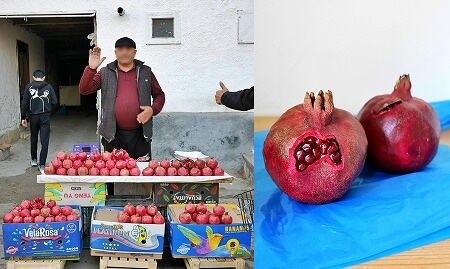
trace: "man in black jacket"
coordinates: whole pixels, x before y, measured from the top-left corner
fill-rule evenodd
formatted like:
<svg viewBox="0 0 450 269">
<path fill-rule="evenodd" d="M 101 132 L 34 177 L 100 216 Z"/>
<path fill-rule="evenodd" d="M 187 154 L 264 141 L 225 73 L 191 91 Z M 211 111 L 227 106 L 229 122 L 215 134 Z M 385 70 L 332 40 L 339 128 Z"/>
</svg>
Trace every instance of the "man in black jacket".
<svg viewBox="0 0 450 269">
<path fill-rule="evenodd" d="M 227 107 L 235 110 L 246 111 L 254 108 L 254 85 L 250 88 L 235 92 L 230 92 L 224 84 L 223 82 L 219 82 L 221 89 L 222 90 L 218 90 L 215 95 L 216 103 L 220 105 L 224 105 Z"/>
<path fill-rule="evenodd" d="M 39 169 L 43 169 L 46 163 L 49 142 L 50 128 L 50 117 L 52 106 L 57 104 L 57 97 L 52 86 L 45 81 L 45 72 L 41 70 L 35 70 L 33 74 L 33 81 L 25 87 L 21 107 L 21 114 L 22 124 L 26 129 L 29 121 L 30 125 L 30 130 L 31 136 L 30 140 L 31 148 L 31 166 L 38 166 L 37 157 L 37 149 L 38 135 L 40 131 L 41 148 L 39 162 Z"/>
</svg>

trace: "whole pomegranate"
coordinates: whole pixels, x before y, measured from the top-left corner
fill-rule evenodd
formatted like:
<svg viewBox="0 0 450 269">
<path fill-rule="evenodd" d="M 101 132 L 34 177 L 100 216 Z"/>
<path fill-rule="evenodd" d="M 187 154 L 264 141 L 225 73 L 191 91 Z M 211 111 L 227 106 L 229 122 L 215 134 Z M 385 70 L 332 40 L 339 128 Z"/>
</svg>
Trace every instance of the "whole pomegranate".
<svg viewBox="0 0 450 269">
<path fill-rule="evenodd" d="M 392 93 L 377 96 L 369 100 L 363 107 L 359 113 L 358 117 L 366 132 L 367 138 L 369 143 L 368 148 L 368 159 L 383 171 L 393 173 L 407 173 L 417 171 L 429 164 L 436 154 L 438 149 L 440 133 L 440 124 L 438 116 L 432 107 L 427 103 L 421 99 L 411 96 L 411 84 L 409 75 L 402 75 L 397 82 Z"/>
<path fill-rule="evenodd" d="M 272 127 L 269 132 L 263 146 L 263 154 L 266 170 L 280 189 L 295 200 L 307 203 L 318 204 L 328 203 L 341 197 L 349 188 L 354 179 L 359 175 L 363 168 L 367 149 L 367 139 L 363 128 L 356 118 L 348 112 L 334 107 L 332 91 L 325 93 L 320 91 L 316 97 L 313 93 L 306 93 L 304 103 L 293 107 L 284 113 Z"/>
</svg>

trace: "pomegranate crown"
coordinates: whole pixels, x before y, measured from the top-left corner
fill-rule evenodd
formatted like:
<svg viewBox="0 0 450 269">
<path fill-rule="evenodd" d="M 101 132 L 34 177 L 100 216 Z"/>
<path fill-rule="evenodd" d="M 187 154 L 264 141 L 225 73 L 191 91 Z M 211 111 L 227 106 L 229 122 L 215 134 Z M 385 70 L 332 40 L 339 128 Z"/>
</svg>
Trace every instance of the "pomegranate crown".
<svg viewBox="0 0 450 269">
<path fill-rule="evenodd" d="M 327 125 L 331 119 L 331 117 L 334 107 L 333 98 L 333 94 L 329 89 L 325 94 L 321 89 L 316 97 L 313 92 L 306 92 L 303 105 L 306 111 L 313 115 L 313 120 L 315 124 L 323 126 Z"/>
<path fill-rule="evenodd" d="M 412 98 L 411 93 L 411 87 L 412 87 L 409 74 L 405 74 L 400 76 L 394 87 L 393 95 L 395 95 L 400 98 L 404 100 Z"/>
</svg>

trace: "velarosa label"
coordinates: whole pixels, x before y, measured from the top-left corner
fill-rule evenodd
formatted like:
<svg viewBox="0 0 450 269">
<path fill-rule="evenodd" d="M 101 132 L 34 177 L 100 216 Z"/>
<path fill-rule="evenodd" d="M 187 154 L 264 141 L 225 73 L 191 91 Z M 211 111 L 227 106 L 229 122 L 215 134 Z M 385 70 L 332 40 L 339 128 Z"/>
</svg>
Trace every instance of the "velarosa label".
<svg viewBox="0 0 450 269">
<path fill-rule="evenodd" d="M 36 229 L 27 228 L 29 229 L 23 229 L 23 233 L 25 235 L 21 238 L 28 241 L 31 240 L 35 240 L 46 239 L 55 240 L 61 237 L 62 236 L 58 234 L 58 230 L 52 229 L 47 229 L 43 227 Z"/>
</svg>

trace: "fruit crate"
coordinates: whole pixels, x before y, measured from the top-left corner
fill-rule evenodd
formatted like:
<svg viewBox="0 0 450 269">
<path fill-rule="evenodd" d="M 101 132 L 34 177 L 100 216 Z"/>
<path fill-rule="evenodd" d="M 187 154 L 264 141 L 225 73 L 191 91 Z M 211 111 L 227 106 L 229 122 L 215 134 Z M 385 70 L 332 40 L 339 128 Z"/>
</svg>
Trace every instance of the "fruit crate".
<svg viewBox="0 0 450 269">
<path fill-rule="evenodd" d="M 237 198 L 239 207 L 241 211 L 241 215 L 244 223 L 249 224 L 252 228 L 253 230 L 254 216 L 254 190 L 250 190 L 239 194 L 235 195 L 235 198 Z"/>
</svg>

